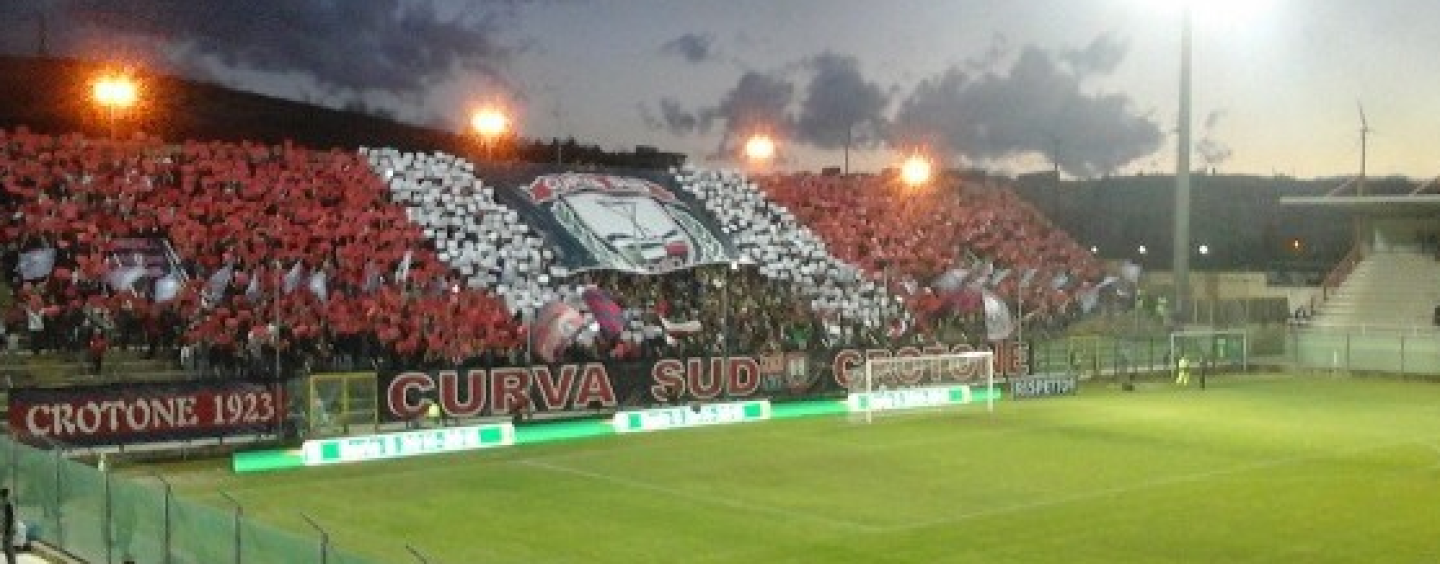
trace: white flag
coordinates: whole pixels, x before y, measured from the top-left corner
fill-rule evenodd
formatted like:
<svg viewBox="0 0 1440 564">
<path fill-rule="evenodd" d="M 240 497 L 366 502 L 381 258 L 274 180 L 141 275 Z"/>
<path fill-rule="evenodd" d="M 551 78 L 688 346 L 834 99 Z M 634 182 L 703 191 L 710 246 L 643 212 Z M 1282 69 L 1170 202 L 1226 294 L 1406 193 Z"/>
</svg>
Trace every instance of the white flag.
<svg viewBox="0 0 1440 564">
<path fill-rule="evenodd" d="M 413 259 L 413 251 L 407 250 L 405 253 L 397 270 L 396 277 L 397 284 L 402 285 L 406 283 Z"/>
<path fill-rule="evenodd" d="M 304 271 L 304 266 L 302 261 L 297 261 L 295 264 L 285 276 L 283 282 L 283 291 L 287 294 L 291 293 L 300 284 Z"/>
<path fill-rule="evenodd" d="M 246 299 L 253 302 L 259 299 L 261 292 L 259 281 L 260 276 L 258 271 L 254 271 L 251 275 L 245 293 Z"/>
<path fill-rule="evenodd" d="M 33 280 L 47 277 L 53 270 L 56 258 L 56 252 L 54 248 L 43 248 L 31 250 L 21 254 L 17 268 L 23 280 Z"/>
<path fill-rule="evenodd" d="M 129 290 L 133 292 L 133 285 L 144 275 L 145 269 L 137 266 L 128 266 L 112 269 L 106 276 L 106 280 L 114 291 L 121 292 Z"/>
<path fill-rule="evenodd" d="M 933 282 L 935 288 L 944 292 L 950 292 L 960 289 L 968 275 L 968 270 L 956 267 L 944 273 Z"/>
<path fill-rule="evenodd" d="M 180 288 L 180 283 L 175 273 L 170 273 L 156 281 L 154 291 L 156 302 L 167 302 L 172 300 L 178 295 Z"/>
<path fill-rule="evenodd" d="M 988 290 L 982 290 L 982 297 L 984 309 L 987 339 L 991 341 L 999 341 L 1008 338 L 1015 330 L 1014 319 L 1007 305 L 1000 299 Z"/>
<path fill-rule="evenodd" d="M 1032 267 L 1025 270 L 1019 281 L 1019 288 L 1028 288 L 1032 281 L 1033 278 L 1037 273 L 1039 269 Z"/>
<path fill-rule="evenodd" d="M 317 270 L 311 274 L 308 284 L 308 289 L 318 298 L 323 302 L 327 301 L 328 297 L 327 292 L 327 286 L 326 275 L 323 270 Z"/>
<path fill-rule="evenodd" d="M 372 293 L 380 287 L 381 283 L 381 276 L 380 269 L 372 262 L 367 262 L 365 272 L 366 272 L 364 284 L 362 289 L 367 294 Z"/>
<path fill-rule="evenodd" d="M 222 268 L 213 273 L 207 283 L 206 292 L 206 296 L 210 302 L 217 302 L 224 297 L 224 293 L 232 278 L 234 270 L 233 265 L 227 264 Z"/>
</svg>

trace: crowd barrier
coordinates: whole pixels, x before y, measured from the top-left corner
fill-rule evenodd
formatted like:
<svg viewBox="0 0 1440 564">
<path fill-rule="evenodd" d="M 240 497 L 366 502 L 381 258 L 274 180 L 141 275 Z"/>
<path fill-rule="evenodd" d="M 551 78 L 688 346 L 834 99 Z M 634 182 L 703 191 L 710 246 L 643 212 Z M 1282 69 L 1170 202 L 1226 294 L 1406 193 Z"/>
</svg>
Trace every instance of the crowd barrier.
<svg viewBox="0 0 1440 564">
<path fill-rule="evenodd" d="M 143 478 L 107 471 L 66 457 L 64 445 L 52 444 L 49 449 L 37 448 L 0 435 L 0 468 L 14 496 L 17 518 L 26 524 L 32 538 L 89 563 L 121 564 L 125 562 L 183 564 L 314 562 L 329 564 L 365 564 L 370 561 L 330 545 L 327 535 L 303 536 L 276 528 L 246 515 L 243 506 L 230 499 L 232 510 L 178 497 L 173 487 L 158 476 Z"/>
</svg>

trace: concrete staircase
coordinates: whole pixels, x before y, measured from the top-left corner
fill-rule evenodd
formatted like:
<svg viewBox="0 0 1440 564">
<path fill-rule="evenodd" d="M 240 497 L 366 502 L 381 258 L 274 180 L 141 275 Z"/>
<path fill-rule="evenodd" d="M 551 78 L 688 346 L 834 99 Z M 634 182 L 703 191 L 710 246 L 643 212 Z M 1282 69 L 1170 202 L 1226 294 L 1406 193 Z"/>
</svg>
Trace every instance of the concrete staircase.
<svg viewBox="0 0 1440 564">
<path fill-rule="evenodd" d="M 1435 327 L 1432 321 L 1433 309 L 1440 304 L 1440 262 L 1431 256 L 1411 251 L 1374 252 L 1359 262 L 1335 293 L 1319 308 L 1311 322 L 1314 327 L 1347 328 L 1357 330 L 1431 330 Z"/>
</svg>

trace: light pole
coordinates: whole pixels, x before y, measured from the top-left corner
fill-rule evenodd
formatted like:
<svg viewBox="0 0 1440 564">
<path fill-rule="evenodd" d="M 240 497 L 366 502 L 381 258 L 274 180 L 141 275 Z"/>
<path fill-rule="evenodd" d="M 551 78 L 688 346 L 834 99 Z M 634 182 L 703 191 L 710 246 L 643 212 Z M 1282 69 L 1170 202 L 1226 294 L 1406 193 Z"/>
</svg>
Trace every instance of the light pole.
<svg viewBox="0 0 1440 564">
<path fill-rule="evenodd" d="M 112 140 L 117 137 L 116 124 L 119 112 L 130 108 L 138 101 L 138 87 L 132 79 L 123 75 L 103 75 L 93 83 L 92 92 L 94 100 L 105 109 L 108 123 L 109 133 Z"/>
<path fill-rule="evenodd" d="M 1173 246 L 1174 304 L 1172 308 L 1172 321 L 1178 325 L 1181 316 L 1188 306 L 1189 293 L 1190 205 L 1191 189 L 1190 168 L 1191 146 L 1191 76 L 1192 8 L 1189 2 L 1181 2 L 1181 57 L 1174 211 L 1174 235 Z"/>
</svg>

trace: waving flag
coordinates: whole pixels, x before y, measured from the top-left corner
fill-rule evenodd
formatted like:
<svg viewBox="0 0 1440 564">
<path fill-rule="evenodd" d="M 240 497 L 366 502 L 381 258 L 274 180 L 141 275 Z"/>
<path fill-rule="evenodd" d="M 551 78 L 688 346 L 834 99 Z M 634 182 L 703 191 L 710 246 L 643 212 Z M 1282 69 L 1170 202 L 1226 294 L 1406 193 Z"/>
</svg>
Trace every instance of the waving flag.
<svg viewBox="0 0 1440 564">
<path fill-rule="evenodd" d="M 413 250 L 407 250 L 404 255 L 396 271 L 396 281 L 398 285 L 404 285 L 407 281 L 408 275 L 412 265 L 413 257 Z"/>
<path fill-rule="evenodd" d="M 106 280 L 114 291 L 119 292 L 128 291 L 133 291 L 133 285 L 145 274 L 145 269 L 137 266 L 130 266 L 113 269 L 106 276 Z"/>
<path fill-rule="evenodd" d="M 308 289 L 322 302 L 326 302 L 328 298 L 327 279 L 324 270 L 317 270 L 311 274 L 308 283 Z"/>
<path fill-rule="evenodd" d="M 933 285 L 935 288 L 944 292 L 950 292 L 960 289 L 964 283 L 968 275 L 968 270 L 956 267 L 946 272 L 936 279 Z"/>
<path fill-rule="evenodd" d="M 601 333 L 612 339 L 618 337 L 625 328 L 625 320 L 623 310 L 608 292 L 596 286 L 589 286 L 582 292 L 582 297 L 599 326 Z"/>
<path fill-rule="evenodd" d="M 302 261 L 297 261 L 295 264 L 285 276 L 283 280 L 283 291 L 287 294 L 293 292 L 300 283 L 304 273 L 304 266 Z"/>
<path fill-rule="evenodd" d="M 32 280 L 44 278 L 50 274 L 54 267 L 56 256 L 55 248 L 42 248 L 32 250 L 21 254 L 17 268 L 23 280 Z"/>
<path fill-rule="evenodd" d="M 582 328 L 584 323 L 583 316 L 573 307 L 563 301 L 558 300 L 549 303 L 541 309 L 535 317 L 530 335 L 533 353 L 550 364 L 559 361 L 561 353 L 568 347 Z"/>
<path fill-rule="evenodd" d="M 982 294 L 984 308 L 987 339 L 991 341 L 1000 341 L 1008 338 L 1015 331 L 1015 323 L 1007 304 L 986 289 Z"/>
<path fill-rule="evenodd" d="M 167 302 L 172 300 L 178 295 L 181 285 L 178 276 L 173 272 L 155 281 L 154 298 L 156 302 Z"/>
<path fill-rule="evenodd" d="M 211 302 L 217 302 L 224 297 L 224 294 L 233 277 L 234 271 L 233 265 L 227 264 L 222 268 L 213 273 L 207 282 L 206 291 L 206 298 Z"/>
</svg>

